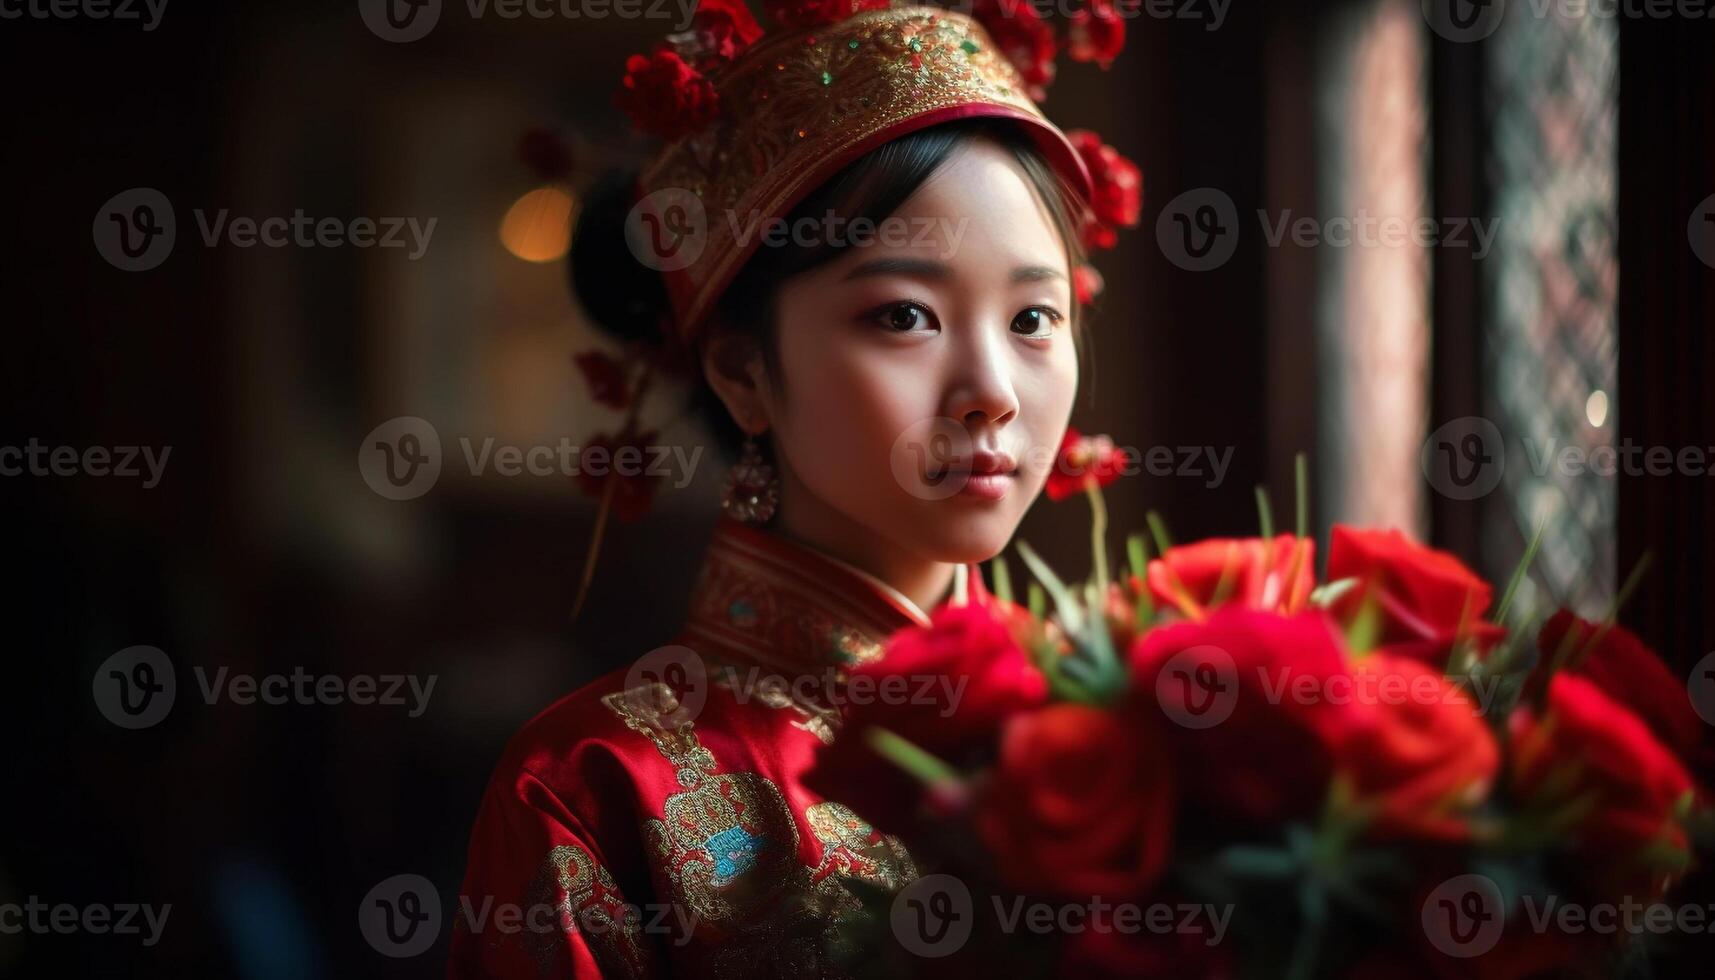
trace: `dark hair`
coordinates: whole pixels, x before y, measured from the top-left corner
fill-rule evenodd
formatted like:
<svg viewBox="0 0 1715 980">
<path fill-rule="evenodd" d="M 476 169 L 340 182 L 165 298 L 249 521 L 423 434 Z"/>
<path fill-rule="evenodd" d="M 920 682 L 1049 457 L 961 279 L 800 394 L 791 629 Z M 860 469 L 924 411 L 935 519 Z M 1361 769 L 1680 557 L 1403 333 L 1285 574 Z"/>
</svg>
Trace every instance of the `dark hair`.
<svg viewBox="0 0 1715 980">
<path fill-rule="evenodd" d="M 786 219 L 789 226 L 831 213 L 849 223 L 859 219 L 877 223 L 893 215 L 958 149 L 977 139 L 989 139 L 1011 153 L 1048 212 L 1066 247 L 1069 269 L 1076 269 L 1085 259 L 1076 217 L 1075 190 L 1052 169 L 1034 141 L 1015 124 L 1004 119 L 974 118 L 927 127 L 888 142 L 846 166 L 797 205 Z M 661 342 L 659 331 L 669 307 L 661 275 L 636 260 L 624 243 L 624 221 L 631 207 L 634 176 L 610 173 L 587 196 L 569 255 L 573 288 L 596 327 L 622 341 Z M 716 304 L 708 332 L 734 332 L 755 339 L 771 374 L 776 372 L 775 301 L 779 284 L 835 259 L 849 243 L 824 239 L 813 244 L 762 248 L 752 255 Z M 729 454 L 742 441 L 742 435 L 713 391 L 699 379 L 693 409 L 707 421 Z M 1069 317 L 1075 331 L 1079 317 L 1076 303 Z"/>
</svg>

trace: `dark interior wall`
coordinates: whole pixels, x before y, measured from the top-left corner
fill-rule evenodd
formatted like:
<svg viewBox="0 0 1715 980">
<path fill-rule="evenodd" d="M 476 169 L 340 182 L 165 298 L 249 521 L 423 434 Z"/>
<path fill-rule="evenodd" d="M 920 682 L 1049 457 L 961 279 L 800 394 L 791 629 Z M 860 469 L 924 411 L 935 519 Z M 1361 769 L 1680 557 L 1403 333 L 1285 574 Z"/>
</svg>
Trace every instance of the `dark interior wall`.
<svg viewBox="0 0 1715 980">
<path fill-rule="evenodd" d="M 1620 330 L 1618 416 L 1621 436 L 1639 447 L 1699 448 L 1706 460 L 1715 456 L 1715 267 L 1715 225 L 1696 226 L 1699 218 L 1715 208 L 1715 25 L 1641 19 L 1621 23 L 1619 169 L 1624 178 L 1619 184 Z M 1621 616 L 1684 673 L 1715 650 L 1715 581 L 1709 559 L 1715 540 L 1715 466 L 1696 473 L 1676 469 L 1672 475 L 1624 474 L 1619 481 L 1619 566 L 1622 576 L 1648 554 L 1651 564 L 1644 583 Z M 1690 235 L 1705 234 L 1703 258 L 1691 246 Z"/>
</svg>

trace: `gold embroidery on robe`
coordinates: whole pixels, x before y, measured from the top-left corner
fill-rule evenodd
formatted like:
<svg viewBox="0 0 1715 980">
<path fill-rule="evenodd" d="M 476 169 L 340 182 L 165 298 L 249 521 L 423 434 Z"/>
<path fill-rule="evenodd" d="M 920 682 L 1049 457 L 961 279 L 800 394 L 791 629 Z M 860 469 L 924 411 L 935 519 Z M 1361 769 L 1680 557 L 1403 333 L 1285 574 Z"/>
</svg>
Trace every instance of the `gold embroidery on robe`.
<svg viewBox="0 0 1715 980">
<path fill-rule="evenodd" d="M 641 923 L 637 908 L 623 900 L 608 870 L 575 845 L 562 845 L 552 848 L 526 893 L 524 936 L 543 976 L 556 972 L 556 964 L 563 961 L 565 947 L 563 931 L 568 934 L 581 934 L 605 976 L 642 977 L 646 954 L 639 941 Z M 552 929 L 544 929 L 539 909 L 553 908 Z"/>
<path fill-rule="evenodd" d="M 816 977 L 833 974 L 823 961 L 825 949 L 836 941 L 838 918 L 861 907 L 861 902 L 843 883 L 851 878 L 894 890 L 917 877 L 917 870 L 900 843 L 876 831 L 841 804 L 827 801 L 807 806 L 803 817 L 821 847 L 814 868 L 800 863 L 798 821 L 777 785 L 755 772 L 721 773 L 711 754 L 702 746 L 671 689 L 659 682 L 604 696 L 603 703 L 633 729 L 647 736 L 676 770 L 683 789 L 664 800 L 662 818 L 645 820 L 641 831 L 661 896 L 687 910 L 708 970 L 716 976 Z"/>
</svg>

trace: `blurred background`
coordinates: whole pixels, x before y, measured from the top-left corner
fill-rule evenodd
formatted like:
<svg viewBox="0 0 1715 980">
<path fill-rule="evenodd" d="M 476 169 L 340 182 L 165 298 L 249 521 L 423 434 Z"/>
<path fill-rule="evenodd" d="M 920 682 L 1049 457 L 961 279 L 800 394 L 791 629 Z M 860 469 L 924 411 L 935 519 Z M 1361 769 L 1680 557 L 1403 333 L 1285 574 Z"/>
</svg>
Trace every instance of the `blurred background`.
<svg viewBox="0 0 1715 980">
<path fill-rule="evenodd" d="M 715 513 L 725 464 L 667 391 L 649 403 L 665 444 L 706 448 L 684 487 L 663 486 L 647 520 L 611 525 L 585 615 L 568 617 L 597 508 L 570 478 L 471 472 L 463 447 L 580 444 L 620 419 L 589 398 L 571 356 L 601 344 L 566 290 L 563 251 L 581 194 L 601 170 L 645 155 L 610 100 L 626 58 L 673 30 L 672 18 L 567 17 L 604 8 L 444 3 L 430 31 L 410 41 L 371 26 L 357 0 L 301 0 L 288 4 L 9 6 L 0 27 L 8 104 L 3 447 L 41 447 L 43 468 L 0 477 L 5 499 L 8 781 L 0 902 L 171 904 L 157 944 L 119 935 L 0 933 L 0 973 L 23 976 L 416 976 L 442 973 L 446 931 L 424 955 L 390 960 L 365 943 L 355 912 L 369 888 L 397 873 L 425 875 L 452 902 L 479 791 L 509 734 L 561 694 L 671 637 Z M 1234 4 L 1181 0 L 1128 22 L 1129 48 L 1110 71 L 1064 61 L 1045 108 L 1061 126 L 1095 128 L 1145 172 L 1144 222 L 1098 262 L 1108 284 L 1096 321 L 1097 368 L 1073 421 L 1130 447 L 1171 449 L 1175 473 L 1134 477 L 1109 489 L 1115 529 L 1140 528 L 1153 508 L 1180 538 L 1255 531 L 1254 485 L 1271 486 L 1280 521 L 1290 513 L 1294 454 L 1309 454 L 1315 527 L 1338 521 L 1399 526 L 1503 580 L 1538 523 L 1546 530 L 1526 602 L 1600 615 L 1643 554 L 1654 563 L 1621 615 L 1682 674 L 1715 647 L 1715 596 L 1706 560 L 1715 528 L 1715 43 L 1715 21 L 1583 5 L 1359 0 Z M 435 679 L 427 707 L 204 703 L 199 682 L 233 674 Z M 427 420 L 443 443 L 442 474 L 426 494 L 396 501 L 371 489 L 358 465 L 367 434 L 401 415 Z M 399 247 L 206 243 L 204 223 L 296 216 L 402 221 Z M 96 689 L 111 657 L 139 645 L 163 650 L 177 679 L 172 712 L 137 731 L 112 723 Z M 1086 511 L 1041 503 L 1020 532 L 1054 561 L 1082 568 Z M 177 230 L 165 260 L 116 253 L 112 217 L 166 200 Z M 167 453 L 157 478 L 54 470 L 54 447 Z M 571 172 L 553 175 L 520 154 L 522 134 L 544 126 L 571 148 Z M 1617 450 L 1617 473 L 1561 463 L 1602 448 Z M 1382 241 L 1401 221 L 1434 230 L 1425 241 Z"/>
</svg>

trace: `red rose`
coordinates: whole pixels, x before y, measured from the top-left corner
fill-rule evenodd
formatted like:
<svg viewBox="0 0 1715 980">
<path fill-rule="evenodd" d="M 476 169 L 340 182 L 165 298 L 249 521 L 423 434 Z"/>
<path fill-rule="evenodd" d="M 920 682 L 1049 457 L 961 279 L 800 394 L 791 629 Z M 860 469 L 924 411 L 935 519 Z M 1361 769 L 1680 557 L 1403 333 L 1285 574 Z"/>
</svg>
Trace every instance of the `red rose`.
<svg viewBox="0 0 1715 980">
<path fill-rule="evenodd" d="M 1353 577 L 1359 584 L 1336 600 L 1330 611 L 1348 625 L 1369 596 L 1377 603 L 1381 622 L 1376 646 L 1443 668 L 1456 638 L 1472 637 L 1485 649 L 1505 635 L 1503 628 L 1480 620 L 1491 602 L 1492 588 L 1452 555 L 1412 542 L 1397 530 L 1375 531 L 1336 525 L 1332 531 L 1327 573 L 1329 583 Z"/>
<path fill-rule="evenodd" d="M 648 55 L 633 55 L 626 62 L 627 73 L 615 98 L 615 104 L 627 113 L 638 130 L 671 141 L 705 126 L 718 115 L 718 95 L 710 82 L 676 52 L 664 46 Z"/>
<path fill-rule="evenodd" d="M 1135 163 L 1121 155 L 1114 147 L 1104 144 L 1096 133 L 1086 130 L 1070 130 L 1065 134 L 1089 170 L 1093 186 L 1091 205 L 1096 219 L 1086 231 L 1086 248 L 1111 248 L 1117 241 L 1117 228 L 1136 226 L 1141 213 L 1143 182 L 1141 172 Z"/>
<path fill-rule="evenodd" d="M 814 791 L 849 804 L 876 826 L 895 830 L 908 824 L 924 794 L 921 782 L 875 752 L 868 741 L 872 728 L 888 730 L 956 767 L 984 761 L 993 754 L 1000 729 L 1008 718 L 1046 703 L 1047 683 L 1017 642 L 1005 604 L 992 599 L 987 603 L 937 608 L 928 627 L 909 627 L 893 635 L 881 660 L 854 668 L 848 675 L 847 689 L 875 693 L 847 704 L 840 733 L 833 746 L 823 751 L 804 782 Z M 880 692 L 900 689 L 887 678 L 904 678 L 904 697 L 880 697 Z"/>
<path fill-rule="evenodd" d="M 1376 709 L 1375 724 L 1366 737 L 1353 741 L 1338 766 L 1353 777 L 1360 802 L 1378 808 L 1370 828 L 1376 836 L 1461 840 L 1469 837 L 1468 813 L 1487 798 L 1499 770 L 1500 752 L 1490 728 L 1467 693 L 1450 683 L 1444 675 L 1412 659 L 1376 654 L 1359 661 L 1356 674 Z"/>
<path fill-rule="evenodd" d="M 1549 683 L 1545 711 L 1539 715 L 1527 703 L 1509 718 L 1513 751 L 1509 784 L 1515 797 L 1535 809 L 1578 814 L 1572 832 L 1584 877 L 1605 893 L 1643 898 L 1664 891 L 1666 877 L 1638 865 L 1640 852 L 1654 845 L 1685 851 L 1688 838 L 1671 811 L 1693 785 L 1686 770 L 1637 717 L 1584 678 L 1560 672 Z"/>
<path fill-rule="evenodd" d="M 1338 702 L 1326 694 L 1354 684 L 1343 648 L 1330 621 L 1320 613 L 1283 616 L 1227 607 L 1200 623 L 1182 623 L 1150 631 L 1132 649 L 1133 682 L 1139 696 L 1156 698 L 1172 724 L 1164 726 L 1173 747 L 1184 798 L 1199 811 L 1215 817 L 1267 823 L 1313 814 L 1323 804 L 1335 765 L 1351 739 L 1366 734 L 1375 725 L 1361 705 Z"/>
<path fill-rule="evenodd" d="M 1706 788 L 1715 785 L 1715 756 L 1706 740 L 1707 728 L 1689 700 L 1686 684 L 1636 634 L 1617 624 L 1604 631 L 1599 625 L 1577 617 L 1562 609 L 1545 623 L 1537 639 L 1543 667 L 1552 663 L 1563 642 L 1568 643 L 1569 671 L 1592 680 L 1606 695 L 1628 708 L 1649 727 L 1658 740 L 1670 749 Z"/>
<path fill-rule="evenodd" d="M 1148 586 L 1157 604 L 1171 606 L 1190 619 L 1204 619 L 1220 595 L 1220 605 L 1231 604 L 1254 610 L 1292 613 L 1303 609 L 1314 586 L 1314 540 L 1283 534 L 1271 539 L 1211 539 L 1169 549 L 1162 557 L 1148 562 Z"/>
<path fill-rule="evenodd" d="M 1077 494 L 1082 494 L 1092 480 L 1099 486 L 1107 486 L 1124 475 L 1125 457 L 1107 436 L 1085 436 L 1073 427 L 1068 427 L 1045 485 L 1045 490 L 1051 500 L 1058 501 Z"/>
<path fill-rule="evenodd" d="M 1022 891 L 1076 897 L 1105 896 L 1115 899 L 1144 894 L 1158 877 L 1169 856 L 1174 808 L 1170 763 L 1155 719 L 1145 713 L 1112 711 L 1081 704 L 1059 703 L 1011 717 L 1003 731 L 998 762 L 976 806 L 975 829 L 995 860 L 1003 880 Z"/>
<path fill-rule="evenodd" d="M 596 402 L 618 409 L 625 409 L 630 403 L 630 393 L 623 366 L 613 358 L 597 349 L 574 355 L 574 362 L 582 373 L 589 387 L 591 396 Z"/>
<path fill-rule="evenodd" d="M 772 20 L 784 27 L 791 28 L 807 28 L 838 22 L 863 11 L 885 9 L 889 6 L 889 0 L 764 0 L 764 9 Z"/>
<path fill-rule="evenodd" d="M 974 0 L 970 13 L 985 29 L 996 46 L 1018 70 L 1030 96 L 1040 102 L 1046 95 L 1045 88 L 1053 80 L 1055 72 L 1054 60 L 1058 46 L 1052 27 L 1042 19 L 1035 5 L 1025 0 Z"/>
<path fill-rule="evenodd" d="M 576 481 L 586 495 L 600 501 L 607 492 L 607 481 L 617 481 L 611 500 L 612 513 L 618 519 L 626 522 L 637 520 L 647 513 L 655 490 L 663 477 L 648 475 L 646 464 L 649 458 L 646 447 L 655 442 L 657 434 L 654 430 L 637 434 L 623 443 L 607 435 L 597 435 L 588 440 L 580 455 L 580 465 Z M 596 463 L 605 455 L 604 466 Z M 592 458 L 591 451 L 600 451 Z"/>
<path fill-rule="evenodd" d="M 1094 62 L 1105 71 L 1123 48 L 1125 41 L 1125 24 L 1111 0 L 1090 0 L 1088 6 L 1072 13 L 1069 19 L 1067 51 L 1072 60 L 1083 62 Z"/>
</svg>

